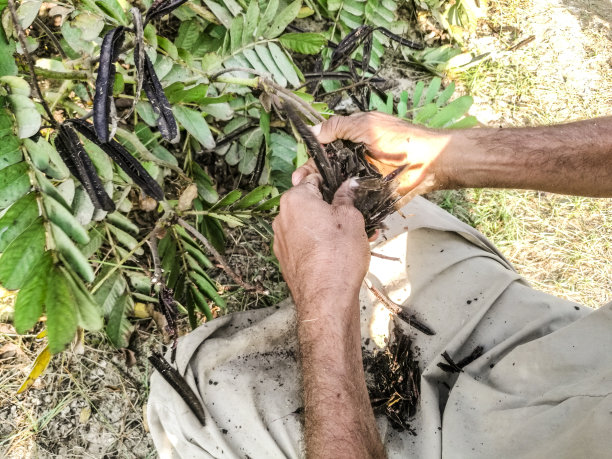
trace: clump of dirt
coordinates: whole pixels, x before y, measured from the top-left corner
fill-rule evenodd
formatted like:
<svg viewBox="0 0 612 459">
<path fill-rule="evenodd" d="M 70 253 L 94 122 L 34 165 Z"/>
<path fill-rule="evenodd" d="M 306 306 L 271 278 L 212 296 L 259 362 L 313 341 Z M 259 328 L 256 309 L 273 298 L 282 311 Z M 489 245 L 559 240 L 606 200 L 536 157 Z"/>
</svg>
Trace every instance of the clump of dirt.
<svg viewBox="0 0 612 459">
<path fill-rule="evenodd" d="M 376 414 L 385 414 L 394 428 L 400 432 L 407 431 L 414 435 L 415 431 L 411 428 L 409 421 L 416 413 L 420 397 L 420 380 L 421 372 L 418 361 L 409 336 L 403 333 L 397 325 L 394 330 L 392 342 L 384 349 L 373 353 L 364 354 L 363 362 L 366 373 L 366 381 L 372 407 Z"/>
</svg>

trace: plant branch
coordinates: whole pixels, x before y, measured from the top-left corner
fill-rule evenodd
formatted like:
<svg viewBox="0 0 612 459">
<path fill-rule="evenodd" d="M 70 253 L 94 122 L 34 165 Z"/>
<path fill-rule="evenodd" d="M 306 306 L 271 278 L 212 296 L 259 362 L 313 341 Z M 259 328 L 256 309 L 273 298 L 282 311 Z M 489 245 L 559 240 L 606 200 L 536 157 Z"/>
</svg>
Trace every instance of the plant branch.
<svg viewBox="0 0 612 459">
<path fill-rule="evenodd" d="M 90 79 L 90 75 L 85 72 L 79 71 L 72 71 L 66 72 L 56 71 L 39 67 L 34 67 L 34 71 L 36 75 L 51 79 L 58 80 L 71 80 L 86 81 Z"/>
<path fill-rule="evenodd" d="M 60 43 L 53 33 L 41 19 L 37 17 L 34 21 L 43 31 L 52 42 L 57 50 L 64 60 L 69 59 Z"/>
<path fill-rule="evenodd" d="M 27 44 L 25 34 L 16 12 L 14 0 L 8 0 L 8 7 L 10 12 L 14 27 L 17 33 L 19 41 L 21 45 L 23 53 L 26 59 L 33 85 L 50 122 L 54 127 L 58 124 L 54 117 L 45 100 L 39 85 L 35 71 L 35 66 L 32 57 L 27 48 Z"/>
<path fill-rule="evenodd" d="M 233 271 L 224 258 L 200 232 L 183 219 L 179 217 L 176 222 L 183 227 L 204 245 L 204 246 L 213 256 L 222 269 L 239 285 L 249 292 L 253 290 L 264 295 L 266 292 L 244 281 Z"/>
</svg>

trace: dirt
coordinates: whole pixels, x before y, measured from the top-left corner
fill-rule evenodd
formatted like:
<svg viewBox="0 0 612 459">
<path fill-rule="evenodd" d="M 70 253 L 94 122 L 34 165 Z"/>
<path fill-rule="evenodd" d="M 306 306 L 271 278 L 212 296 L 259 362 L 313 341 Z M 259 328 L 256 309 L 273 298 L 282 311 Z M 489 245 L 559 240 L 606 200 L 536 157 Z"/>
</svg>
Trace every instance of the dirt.
<svg viewBox="0 0 612 459">
<path fill-rule="evenodd" d="M 420 376 L 421 372 L 418 361 L 409 336 L 403 333 L 400 327 L 396 326 L 394 330 L 393 338 L 386 348 L 372 352 L 363 350 L 363 362 L 370 401 L 375 413 L 386 415 L 392 427 L 400 432 L 407 431 L 414 435 L 414 431 L 410 426 L 410 420 L 416 413 L 420 397 Z"/>
</svg>

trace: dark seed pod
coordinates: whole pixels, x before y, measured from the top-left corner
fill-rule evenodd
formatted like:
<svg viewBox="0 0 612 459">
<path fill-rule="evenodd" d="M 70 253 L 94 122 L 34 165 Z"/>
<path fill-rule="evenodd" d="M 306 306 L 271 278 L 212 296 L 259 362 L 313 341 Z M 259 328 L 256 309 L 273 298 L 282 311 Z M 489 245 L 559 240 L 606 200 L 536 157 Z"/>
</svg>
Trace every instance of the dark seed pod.
<svg viewBox="0 0 612 459">
<path fill-rule="evenodd" d="M 373 34 L 369 34 L 364 40 L 362 55 L 362 67 L 361 65 L 362 72 L 364 76 L 368 69 L 371 56 L 372 47 L 373 43 Z"/>
<path fill-rule="evenodd" d="M 155 0 L 149 9 L 146 14 L 145 19 L 144 26 L 149 22 L 155 18 L 163 16 L 170 13 L 188 0 Z"/>
<path fill-rule="evenodd" d="M 370 236 L 379 228 L 383 226 L 382 221 L 395 210 L 394 205 L 401 197 L 395 192 L 397 185 L 394 179 L 400 172 L 392 173 L 389 179 L 385 179 L 365 158 L 367 151 L 364 144 L 356 144 L 339 140 L 323 147 L 291 106 L 285 103 L 284 110 L 287 116 L 306 145 L 309 153 L 322 177 L 321 193 L 324 200 L 330 204 L 333 200 L 334 194 L 343 182 L 350 178 L 355 178 L 358 185 L 354 191 L 354 206 L 364 215 L 366 233 Z"/>
<path fill-rule="evenodd" d="M 100 143 L 97 139 L 92 125 L 84 120 L 76 119 L 67 121 L 86 138 L 95 143 L 110 157 L 119 165 L 134 182 L 138 186 L 148 195 L 159 201 L 164 201 L 164 193 L 160 186 L 144 168 L 120 143 L 113 139 L 106 143 Z"/>
<path fill-rule="evenodd" d="M 383 27 L 379 27 L 374 30 L 379 31 L 386 36 L 390 38 L 403 46 L 406 46 L 418 50 L 423 50 L 425 46 L 421 43 L 418 43 L 404 38 L 391 32 L 387 29 Z"/>
<path fill-rule="evenodd" d="M 118 57 L 119 51 L 123 42 L 125 33 L 125 28 L 121 26 L 111 30 L 105 35 L 102 43 L 99 64 L 98 73 L 96 81 L 96 89 L 94 97 L 94 117 L 93 115 L 95 129 L 98 139 L 102 142 L 108 142 L 109 138 L 109 119 L 113 102 L 113 90 L 115 75 L 115 68 L 114 64 Z"/>
<path fill-rule="evenodd" d="M 332 53 L 329 70 L 332 70 L 339 65 L 346 59 L 358 48 L 365 38 L 371 34 L 373 30 L 372 26 L 363 25 L 351 31 L 343 40 L 342 39 Z"/>
<path fill-rule="evenodd" d="M 77 134 L 69 124 L 65 123 L 60 126 L 55 141 L 55 146 L 62 159 L 72 174 L 80 181 L 91 200 L 95 208 L 111 212 L 115 210 L 115 206 L 112 200 L 105 190 L 92 162 L 85 150 Z"/>
<path fill-rule="evenodd" d="M 163 137 L 173 143 L 179 142 L 179 131 L 171 109 L 171 105 L 166 97 L 160 82 L 156 74 L 152 63 L 147 54 L 143 52 L 144 58 L 144 69 L 143 88 L 152 106 L 153 110 L 157 116 L 157 123 L 159 130 Z M 139 54 L 135 48 L 135 60 L 140 59 Z"/>
</svg>

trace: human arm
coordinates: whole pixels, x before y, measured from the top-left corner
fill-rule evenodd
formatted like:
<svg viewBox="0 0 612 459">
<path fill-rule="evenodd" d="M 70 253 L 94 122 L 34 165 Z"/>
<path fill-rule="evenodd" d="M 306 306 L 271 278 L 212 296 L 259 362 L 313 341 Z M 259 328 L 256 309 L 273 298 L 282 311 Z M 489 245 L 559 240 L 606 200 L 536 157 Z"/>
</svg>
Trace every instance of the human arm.
<svg viewBox="0 0 612 459">
<path fill-rule="evenodd" d="M 281 197 L 280 212 L 273 224 L 275 235 L 274 249 L 296 305 L 298 334 L 304 391 L 306 449 L 308 457 L 317 458 L 385 457 L 385 453 L 376 426 L 374 415 L 370 405 L 362 364 L 358 291 L 369 264 L 369 249 L 362 216 L 352 205 L 351 193 L 348 181 L 339 189 L 331 205 L 324 202 L 318 189 L 320 176 L 312 173 Z"/>
<path fill-rule="evenodd" d="M 384 173 L 406 163 L 406 168 L 400 176 L 400 194 L 412 195 L 439 189 L 478 188 L 482 187 L 527 189 L 596 197 L 612 197 L 612 116 L 551 126 L 518 128 L 481 128 L 461 130 L 435 130 L 416 126 L 392 116 L 374 112 L 354 114 L 349 117 L 333 117 L 316 128 L 319 141 L 327 143 L 339 138 L 366 143 L 375 163 Z"/>
</svg>

